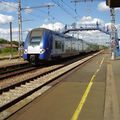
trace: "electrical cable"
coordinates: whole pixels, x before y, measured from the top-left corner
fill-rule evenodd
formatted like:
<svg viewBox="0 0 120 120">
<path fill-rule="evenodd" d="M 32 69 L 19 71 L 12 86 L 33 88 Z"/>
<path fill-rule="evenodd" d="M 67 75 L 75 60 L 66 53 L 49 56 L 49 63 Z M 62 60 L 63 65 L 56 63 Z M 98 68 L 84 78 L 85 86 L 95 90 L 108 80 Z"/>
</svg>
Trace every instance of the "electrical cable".
<svg viewBox="0 0 120 120">
<path fill-rule="evenodd" d="M 65 12 L 74 19 L 76 20 L 74 16 L 61 5 L 58 1 L 52 0 L 52 2 L 53 2 Z"/>
</svg>

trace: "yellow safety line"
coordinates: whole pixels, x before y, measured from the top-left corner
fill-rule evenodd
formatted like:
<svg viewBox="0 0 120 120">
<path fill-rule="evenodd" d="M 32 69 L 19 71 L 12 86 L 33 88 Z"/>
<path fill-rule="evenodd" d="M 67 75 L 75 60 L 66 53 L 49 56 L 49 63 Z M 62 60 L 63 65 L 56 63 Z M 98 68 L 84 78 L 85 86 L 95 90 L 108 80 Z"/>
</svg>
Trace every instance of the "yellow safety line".
<svg viewBox="0 0 120 120">
<path fill-rule="evenodd" d="M 104 60 L 104 56 L 99 66 L 100 69 L 102 65 Z"/>
<path fill-rule="evenodd" d="M 98 72 L 99 72 L 104 60 L 104 56 L 103 58 L 99 66 L 99 67 L 92 77 L 85 91 L 79 104 L 72 117 L 71 120 L 77 120 L 82 109 L 88 95 L 93 84 L 93 80 L 94 80 Z"/>
</svg>

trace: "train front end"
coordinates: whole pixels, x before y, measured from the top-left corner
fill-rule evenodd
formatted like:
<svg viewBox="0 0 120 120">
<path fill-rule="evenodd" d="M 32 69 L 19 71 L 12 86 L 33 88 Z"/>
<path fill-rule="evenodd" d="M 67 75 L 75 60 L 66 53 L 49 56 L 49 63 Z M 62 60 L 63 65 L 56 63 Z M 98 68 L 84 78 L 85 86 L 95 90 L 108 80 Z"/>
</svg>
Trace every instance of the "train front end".
<svg viewBox="0 0 120 120">
<path fill-rule="evenodd" d="M 24 44 L 24 52 L 23 56 L 24 60 L 26 60 L 30 62 L 39 63 L 37 62 L 41 59 L 45 59 L 44 58 L 40 56 L 44 56 L 45 51 L 44 47 L 43 43 L 44 45 L 44 33 L 45 35 L 44 29 L 35 29 L 33 30 L 28 34 Z"/>
</svg>

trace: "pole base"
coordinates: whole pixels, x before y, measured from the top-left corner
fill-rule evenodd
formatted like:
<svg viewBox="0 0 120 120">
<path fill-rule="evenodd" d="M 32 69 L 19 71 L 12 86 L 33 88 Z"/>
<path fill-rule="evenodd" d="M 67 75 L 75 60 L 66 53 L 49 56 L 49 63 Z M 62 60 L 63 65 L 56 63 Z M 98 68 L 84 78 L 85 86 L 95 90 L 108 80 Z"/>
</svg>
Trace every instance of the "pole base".
<svg viewBox="0 0 120 120">
<path fill-rule="evenodd" d="M 111 55 L 111 60 L 115 60 L 115 53 L 113 51 Z"/>
</svg>

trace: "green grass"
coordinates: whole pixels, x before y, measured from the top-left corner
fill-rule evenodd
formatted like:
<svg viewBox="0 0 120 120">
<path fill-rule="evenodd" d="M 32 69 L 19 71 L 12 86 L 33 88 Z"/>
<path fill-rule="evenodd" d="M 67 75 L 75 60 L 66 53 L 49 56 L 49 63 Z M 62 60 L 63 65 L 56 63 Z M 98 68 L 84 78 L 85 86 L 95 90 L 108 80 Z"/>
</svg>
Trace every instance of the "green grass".
<svg viewBox="0 0 120 120">
<path fill-rule="evenodd" d="M 9 52 L 7 53 L 0 53 L 0 57 L 6 57 L 11 55 L 11 53 Z M 17 56 L 18 54 L 18 52 L 13 52 L 13 56 Z"/>
<path fill-rule="evenodd" d="M 0 49 L 0 57 L 9 56 L 10 56 L 11 53 L 11 49 L 9 48 L 3 48 L 5 49 Z M 18 50 L 16 48 L 12 48 L 14 49 L 12 51 L 13 51 L 13 55 L 18 55 Z"/>
</svg>

